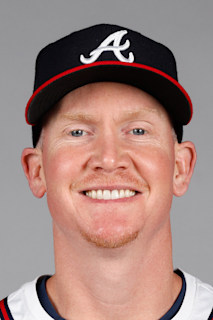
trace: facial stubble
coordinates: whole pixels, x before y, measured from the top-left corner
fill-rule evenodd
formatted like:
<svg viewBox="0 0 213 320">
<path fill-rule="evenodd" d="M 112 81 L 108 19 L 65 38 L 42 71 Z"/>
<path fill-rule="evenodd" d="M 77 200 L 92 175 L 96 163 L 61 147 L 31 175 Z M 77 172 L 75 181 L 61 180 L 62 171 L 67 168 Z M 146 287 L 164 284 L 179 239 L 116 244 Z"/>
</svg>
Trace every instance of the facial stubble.
<svg viewBox="0 0 213 320">
<path fill-rule="evenodd" d="M 118 236 L 114 234 L 115 235 L 106 238 L 102 235 L 95 235 L 81 230 L 81 234 L 84 239 L 88 242 L 100 248 L 110 248 L 108 249 L 116 248 L 120 248 L 132 242 L 138 237 L 139 231 L 136 231 L 131 233 L 127 233 L 123 235 Z"/>
</svg>

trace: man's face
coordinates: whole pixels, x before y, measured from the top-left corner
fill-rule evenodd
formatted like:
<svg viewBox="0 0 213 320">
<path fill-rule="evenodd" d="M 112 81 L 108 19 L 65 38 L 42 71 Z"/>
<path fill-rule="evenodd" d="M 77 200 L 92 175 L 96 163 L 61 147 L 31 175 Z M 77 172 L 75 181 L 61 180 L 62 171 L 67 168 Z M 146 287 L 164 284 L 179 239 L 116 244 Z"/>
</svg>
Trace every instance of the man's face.
<svg viewBox="0 0 213 320">
<path fill-rule="evenodd" d="M 77 235 L 101 247 L 119 247 L 132 241 L 140 235 L 153 236 L 169 222 L 169 215 L 173 193 L 173 182 L 175 167 L 175 152 L 177 143 L 174 138 L 172 128 L 167 113 L 157 100 L 139 89 L 127 85 L 112 83 L 95 83 L 80 88 L 66 95 L 60 102 L 57 108 L 50 117 L 43 129 L 42 152 L 42 174 L 47 196 L 48 205 L 52 216 L 55 227 L 67 237 L 71 239 Z"/>
</svg>

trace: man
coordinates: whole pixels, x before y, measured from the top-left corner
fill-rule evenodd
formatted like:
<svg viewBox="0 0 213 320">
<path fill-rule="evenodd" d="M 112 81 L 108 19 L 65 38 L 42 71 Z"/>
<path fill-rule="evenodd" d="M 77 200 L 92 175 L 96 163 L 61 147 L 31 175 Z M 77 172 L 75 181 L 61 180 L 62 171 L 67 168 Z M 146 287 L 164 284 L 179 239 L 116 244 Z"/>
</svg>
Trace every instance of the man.
<svg viewBox="0 0 213 320">
<path fill-rule="evenodd" d="M 187 190 L 193 171 L 196 159 L 196 151 L 192 142 L 182 142 L 182 127 L 190 121 L 192 114 L 191 100 L 177 80 L 175 59 L 169 49 L 131 30 L 113 25 L 98 25 L 73 33 L 44 48 L 40 53 L 37 60 L 34 92 L 26 107 L 26 121 L 32 125 L 34 148 L 26 148 L 22 155 L 22 164 L 31 189 L 34 195 L 39 198 L 46 194 L 53 225 L 55 260 L 55 275 L 41 277 L 25 285 L 0 303 L 0 319 L 64 319 L 81 320 L 88 319 L 99 320 L 118 319 L 138 320 L 173 319 L 202 320 L 213 319 L 213 288 L 181 270 L 173 271 L 170 214 L 173 195 L 182 196 Z"/>
</svg>

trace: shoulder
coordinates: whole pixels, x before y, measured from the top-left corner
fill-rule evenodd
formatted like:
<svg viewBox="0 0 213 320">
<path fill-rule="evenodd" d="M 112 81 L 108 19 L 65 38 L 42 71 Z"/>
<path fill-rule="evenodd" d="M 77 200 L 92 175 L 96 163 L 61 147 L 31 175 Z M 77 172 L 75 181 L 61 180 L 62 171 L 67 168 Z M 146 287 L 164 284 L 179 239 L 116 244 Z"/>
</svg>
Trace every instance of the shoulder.
<svg viewBox="0 0 213 320">
<path fill-rule="evenodd" d="M 0 302 L 0 320 L 36 320 L 40 319 L 45 320 L 52 320 L 44 310 L 41 305 L 37 295 L 36 284 L 38 279 L 37 277 L 34 281 L 26 283 L 19 289 Z"/>
<path fill-rule="evenodd" d="M 196 301 L 199 301 L 204 299 L 205 301 L 213 304 L 213 288 L 211 285 L 201 281 L 201 280 L 185 272 L 183 272 L 186 280 L 187 286 L 188 284 L 188 289 L 191 293 Z"/>
<path fill-rule="evenodd" d="M 178 316 L 173 319 L 178 320 L 184 319 L 195 320 L 211 320 L 210 315 L 213 309 L 213 287 L 208 284 L 203 282 L 197 278 L 183 271 L 184 276 L 186 281 L 186 293 L 184 298 L 183 303 L 177 315 Z"/>
</svg>

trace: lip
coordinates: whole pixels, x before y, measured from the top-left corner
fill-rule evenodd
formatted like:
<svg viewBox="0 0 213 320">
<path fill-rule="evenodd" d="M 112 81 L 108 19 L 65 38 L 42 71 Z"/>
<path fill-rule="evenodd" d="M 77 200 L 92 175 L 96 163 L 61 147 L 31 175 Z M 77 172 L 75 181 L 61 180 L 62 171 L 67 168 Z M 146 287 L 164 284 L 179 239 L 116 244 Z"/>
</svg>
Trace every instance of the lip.
<svg viewBox="0 0 213 320">
<path fill-rule="evenodd" d="M 85 193 L 87 191 L 96 190 L 94 191 L 101 190 L 111 190 L 109 191 L 116 190 L 129 190 L 136 191 L 138 193 L 142 193 L 142 191 L 137 188 L 134 187 L 136 186 L 124 185 L 101 185 L 97 186 L 98 185 L 94 186 L 90 186 L 83 188 L 85 189 L 79 190 L 79 193 Z"/>
</svg>

